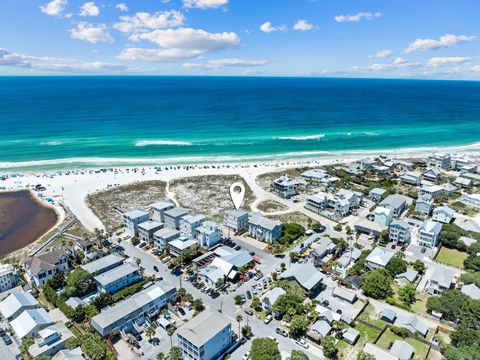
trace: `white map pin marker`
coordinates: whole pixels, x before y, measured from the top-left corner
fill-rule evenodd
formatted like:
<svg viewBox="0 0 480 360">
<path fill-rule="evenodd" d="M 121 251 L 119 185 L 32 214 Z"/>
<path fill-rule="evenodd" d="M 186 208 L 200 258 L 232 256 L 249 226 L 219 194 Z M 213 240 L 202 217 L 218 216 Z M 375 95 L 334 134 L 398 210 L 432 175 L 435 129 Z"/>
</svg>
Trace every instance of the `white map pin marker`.
<svg viewBox="0 0 480 360">
<path fill-rule="evenodd" d="M 233 203 L 236 209 L 238 210 L 241 205 L 242 204 L 245 193 L 245 187 L 242 182 L 234 182 L 230 187 L 230 195 Z"/>
</svg>

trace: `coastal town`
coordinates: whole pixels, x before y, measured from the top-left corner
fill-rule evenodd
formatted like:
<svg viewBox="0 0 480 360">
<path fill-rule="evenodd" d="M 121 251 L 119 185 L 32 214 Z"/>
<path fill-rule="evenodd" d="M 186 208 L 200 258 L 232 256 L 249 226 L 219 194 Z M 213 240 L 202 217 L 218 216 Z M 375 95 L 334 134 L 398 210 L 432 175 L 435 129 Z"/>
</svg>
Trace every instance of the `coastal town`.
<svg viewBox="0 0 480 360">
<path fill-rule="evenodd" d="M 57 212 L 58 218 L 52 229 L 37 241 L 1 256 L 0 274 L 0 359 L 75 360 L 154 359 L 191 360 L 348 359 L 353 360 L 478 359 L 480 294 L 480 160 L 473 156 L 433 152 L 425 156 L 377 156 L 340 161 L 227 165 L 161 166 L 146 168 L 113 168 L 0 174 L 0 194 L 28 190 L 34 198 Z M 237 209 L 228 197 L 232 181 L 241 181 L 247 190 L 241 206 Z M 0 234 L 9 227 L 0 220 Z M 6 205 L 2 212 L 13 211 Z"/>
</svg>

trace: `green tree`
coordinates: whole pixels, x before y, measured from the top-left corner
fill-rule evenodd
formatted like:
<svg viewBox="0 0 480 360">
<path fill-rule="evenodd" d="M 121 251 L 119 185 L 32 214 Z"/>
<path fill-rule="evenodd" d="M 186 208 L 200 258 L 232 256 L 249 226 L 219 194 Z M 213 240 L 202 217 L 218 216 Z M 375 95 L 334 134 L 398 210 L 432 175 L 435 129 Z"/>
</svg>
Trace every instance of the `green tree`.
<svg viewBox="0 0 480 360">
<path fill-rule="evenodd" d="M 293 317 L 293 315 L 297 315 L 304 314 L 304 308 L 302 304 L 304 298 L 287 292 L 286 294 L 279 296 L 273 305 L 273 310 L 278 311 L 283 314 L 290 313 Z"/>
<path fill-rule="evenodd" d="M 376 360 L 376 358 L 372 355 L 369 354 L 362 351 L 363 352 L 358 353 L 356 360 Z"/>
<path fill-rule="evenodd" d="M 397 256 L 393 256 L 390 260 L 386 266 L 386 268 L 390 273 L 393 277 L 394 277 L 399 274 L 404 273 L 407 269 L 407 265 L 406 261 Z"/>
<path fill-rule="evenodd" d="M 279 351 L 277 343 L 273 340 L 269 338 L 260 338 L 252 340 L 251 353 L 251 360 L 280 360 L 281 358 L 280 351 Z"/>
<path fill-rule="evenodd" d="M 248 325 L 244 325 L 241 330 L 242 336 L 246 338 L 250 338 L 252 335 L 252 331 L 250 326 Z"/>
<path fill-rule="evenodd" d="M 63 272 L 59 272 L 59 273 L 54 274 L 52 278 L 47 281 L 47 284 L 54 289 L 59 289 L 65 286 L 65 277 Z"/>
<path fill-rule="evenodd" d="M 165 354 L 162 352 L 161 352 L 157 354 L 156 359 L 157 360 L 164 360 L 165 358 Z"/>
<path fill-rule="evenodd" d="M 413 268 L 421 275 L 423 275 L 425 273 L 426 267 L 424 263 L 420 260 L 416 260 L 413 264 Z"/>
<path fill-rule="evenodd" d="M 196 312 L 200 312 L 204 310 L 205 308 L 203 302 L 204 301 L 200 298 L 196 299 L 195 298 L 192 302 L 192 305 L 194 309 Z"/>
<path fill-rule="evenodd" d="M 256 310 L 260 308 L 260 301 L 258 297 L 254 296 L 252 299 L 251 306 L 250 304 L 251 308 L 252 308 Z"/>
<path fill-rule="evenodd" d="M 234 301 L 236 305 L 240 305 L 242 302 L 242 297 L 241 295 L 237 295 L 234 297 Z"/>
<path fill-rule="evenodd" d="M 105 307 L 113 303 L 113 298 L 111 294 L 102 292 L 97 296 L 93 302 L 94 306 L 99 310 L 101 310 Z"/>
<path fill-rule="evenodd" d="M 480 272 L 468 271 L 460 275 L 460 281 L 464 283 L 466 285 L 474 283 L 477 287 L 480 287 Z"/>
<path fill-rule="evenodd" d="M 237 324 L 238 322 L 239 332 L 239 337 L 240 339 L 242 335 L 241 332 L 241 323 L 243 319 L 244 318 L 240 315 L 237 315 L 236 318 Z"/>
<path fill-rule="evenodd" d="M 170 339 L 171 347 L 173 347 L 173 342 L 172 337 L 175 332 L 175 329 L 173 327 L 169 327 L 167 330 L 167 335 L 168 335 Z"/>
<path fill-rule="evenodd" d="M 69 273 L 66 282 L 66 286 L 64 292 L 66 297 L 74 296 L 81 297 L 86 295 L 96 290 L 96 285 L 94 280 L 91 274 L 84 270 L 80 266 Z"/>
<path fill-rule="evenodd" d="M 333 229 L 338 232 L 341 232 L 342 230 L 342 225 L 339 223 L 337 223 L 334 227 Z"/>
<path fill-rule="evenodd" d="M 151 324 L 150 324 L 145 331 L 145 335 L 147 336 L 149 340 L 151 340 L 155 334 L 156 330 L 154 326 Z"/>
<path fill-rule="evenodd" d="M 297 337 L 304 334 L 308 328 L 309 324 L 309 322 L 305 316 L 303 315 L 296 315 L 291 318 L 289 332 L 292 337 Z"/>
<path fill-rule="evenodd" d="M 290 358 L 290 360 L 307 360 L 309 359 L 307 355 L 303 352 L 298 350 L 292 350 Z"/>
<path fill-rule="evenodd" d="M 174 347 L 172 347 L 170 351 L 170 358 L 173 360 L 181 360 L 182 356 L 182 352 L 180 348 L 176 346 Z"/>
<path fill-rule="evenodd" d="M 338 350 L 335 344 L 335 339 L 331 336 L 326 336 L 321 340 L 321 344 L 323 348 L 323 355 L 330 359 L 337 359 L 338 354 Z"/>
<path fill-rule="evenodd" d="M 399 290 L 398 294 L 401 301 L 407 305 L 409 305 L 413 304 L 416 300 L 416 289 L 413 285 L 409 284 L 407 284 Z"/>
<path fill-rule="evenodd" d="M 296 252 L 293 251 L 289 253 L 290 259 L 292 263 L 296 263 L 299 259 L 299 254 L 300 253 Z"/>
<path fill-rule="evenodd" d="M 435 311 L 442 313 L 444 319 L 450 321 L 457 321 L 460 315 L 461 310 L 468 300 L 468 296 L 464 294 L 460 291 L 456 289 L 444 291 L 440 297 L 428 297 L 426 306 L 429 312 Z"/>
<path fill-rule="evenodd" d="M 368 273 L 363 276 L 363 280 L 362 289 L 365 295 L 369 296 L 375 299 L 384 299 L 392 294 L 392 286 L 391 288 L 392 279 L 388 271 L 384 269 L 378 269 Z"/>
</svg>

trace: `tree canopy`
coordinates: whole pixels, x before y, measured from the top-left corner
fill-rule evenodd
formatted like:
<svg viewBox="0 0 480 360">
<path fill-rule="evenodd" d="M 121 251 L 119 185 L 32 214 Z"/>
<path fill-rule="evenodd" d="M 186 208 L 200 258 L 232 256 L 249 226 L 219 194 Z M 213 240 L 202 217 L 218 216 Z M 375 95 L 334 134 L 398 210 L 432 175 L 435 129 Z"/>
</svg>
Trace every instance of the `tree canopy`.
<svg viewBox="0 0 480 360">
<path fill-rule="evenodd" d="M 407 265 L 406 261 L 397 256 L 393 256 L 390 260 L 386 266 L 386 268 L 392 275 L 393 276 L 403 273 L 407 270 Z"/>
<path fill-rule="evenodd" d="M 384 299 L 389 296 L 393 292 L 391 287 L 392 279 L 388 270 L 382 269 L 378 269 L 363 275 L 363 280 L 362 289 L 365 294 L 375 299 Z"/>
<path fill-rule="evenodd" d="M 298 350 L 292 350 L 290 358 L 290 360 L 307 360 L 309 359 L 307 355 L 303 352 Z"/>
<path fill-rule="evenodd" d="M 260 338 L 252 340 L 251 353 L 251 360 L 280 360 L 281 358 L 280 351 L 279 351 L 277 343 L 273 340 L 269 338 Z"/>
<path fill-rule="evenodd" d="M 66 286 L 64 290 L 64 293 L 66 297 L 74 296 L 81 297 L 86 295 L 96 290 L 96 285 L 94 280 L 91 274 L 84 270 L 80 266 L 69 273 L 66 282 Z"/>
</svg>

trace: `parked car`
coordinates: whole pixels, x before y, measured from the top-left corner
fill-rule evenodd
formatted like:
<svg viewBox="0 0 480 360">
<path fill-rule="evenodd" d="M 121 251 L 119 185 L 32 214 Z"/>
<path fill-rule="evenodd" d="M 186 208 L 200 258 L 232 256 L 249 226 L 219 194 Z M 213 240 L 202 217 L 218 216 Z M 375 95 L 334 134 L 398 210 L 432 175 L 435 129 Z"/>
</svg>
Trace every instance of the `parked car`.
<svg viewBox="0 0 480 360">
<path fill-rule="evenodd" d="M 183 316 L 187 315 L 186 314 L 185 310 L 184 309 L 180 307 L 179 309 L 178 307 L 178 312 Z"/>
<path fill-rule="evenodd" d="M 142 242 L 141 244 L 140 242 L 139 248 L 143 248 L 148 244 L 146 242 Z"/>
<path fill-rule="evenodd" d="M 0 328 L 0 336 L 4 336 L 5 334 L 5 330 L 2 328 Z"/>
<path fill-rule="evenodd" d="M 250 316 L 253 316 L 253 312 L 252 310 L 247 308 L 247 309 L 244 310 L 245 313 Z"/>
<path fill-rule="evenodd" d="M 252 299 L 252 295 L 250 291 L 248 289 L 246 292 L 246 296 L 248 299 Z"/>
<path fill-rule="evenodd" d="M 12 340 L 11 340 L 10 336 L 9 336 L 5 334 L 5 335 L 2 336 L 2 338 L 6 345 L 8 345 L 12 344 Z"/>
<path fill-rule="evenodd" d="M 267 324 L 271 322 L 272 320 L 272 315 L 267 315 L 265 318 L 264 323 Z"/>
<path fill-rule="evenodd" d="M 280 328 L 276 328 L 276 333 L 284 337 L 288 337 L 288 332 L 284 329 Z"/>
<path fill-rule="evenodd" d="M 236 250 L 240 250 L 241 248 L 241 246 L 237 245 L 237 247 L 236 245 L 234 249 Z"/>
<path fill-rule="evenodd" d="M 157 272 L 159 271 L 159 268 L 155 265 L 154 264 L 153 269 L 156 273 Z"/>
<path fill-rule="evenodd" d="M 303 339 L 298 339 L 300 340 L 296 340 L 295 343 L 300 346 L 304 348 L 304 349 L 308 349 L 309 348 L 309 344 Z"/>
</svg>

